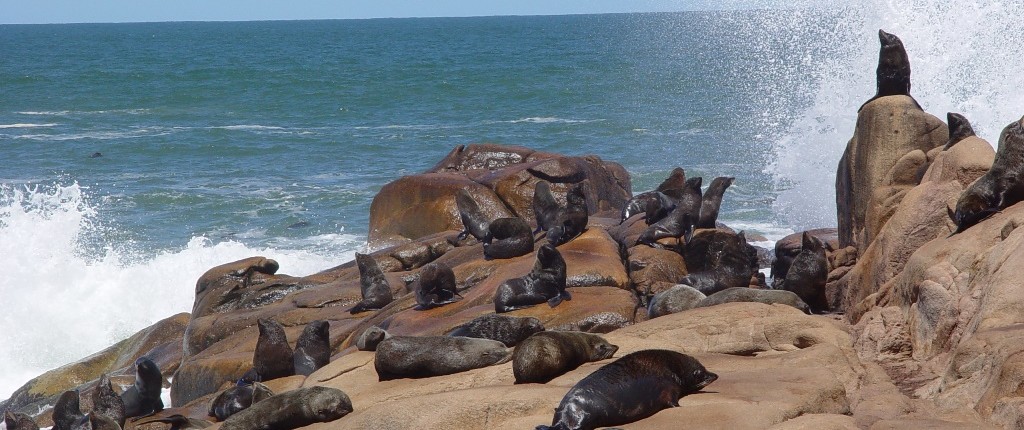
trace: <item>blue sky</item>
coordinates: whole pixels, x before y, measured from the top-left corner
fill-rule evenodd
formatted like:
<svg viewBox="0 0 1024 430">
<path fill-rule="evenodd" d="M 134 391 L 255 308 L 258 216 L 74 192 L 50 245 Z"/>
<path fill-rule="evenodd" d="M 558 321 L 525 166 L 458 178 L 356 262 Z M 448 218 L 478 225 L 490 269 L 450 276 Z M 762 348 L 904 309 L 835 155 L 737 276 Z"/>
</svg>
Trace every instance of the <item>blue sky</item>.
<svg viewBox="0 0 1024 430">
<path fill-rule="evenodd" d="M 512 15 L 536 15 L 690 10 L 744 7 L 754 1 L 748 0 L 719 1 L 705 0 L 531 0 L 505 1 L 479 0 L 434 0 L 428 1 L 394 0 L 171 0 L 0 0 L 0 24 L 27 23 L 112 22 L 271 20 L 457 16 Z"/>
</svg>

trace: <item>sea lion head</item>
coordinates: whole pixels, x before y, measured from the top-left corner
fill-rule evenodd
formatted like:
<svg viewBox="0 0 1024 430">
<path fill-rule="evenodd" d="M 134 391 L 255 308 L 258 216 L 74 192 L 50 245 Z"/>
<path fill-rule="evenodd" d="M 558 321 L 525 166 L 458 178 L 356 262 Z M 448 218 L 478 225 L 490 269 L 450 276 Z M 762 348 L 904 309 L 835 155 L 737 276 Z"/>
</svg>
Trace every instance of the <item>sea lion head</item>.
<svg viewBox="0 0 1024 430">
<path fill-rule="evenodd" d="M 309 387 L 304 400 L 316 422 L 326 422 L 335 420 L 348 414 L 353 411 L 351 401 L 347 395 L 340 390 L 327 387 L 316 386 Z"/>
<path fill-rule="evenodd" d="M 707 370 L 698 360 L 691 356 L 684 354 L 680 354 L 676 362 L 671 366 L 674 374 L 678 378 L 680 385 L 684 389 L 684 393 L 695 393 L 718 379 L 718 375 Z"/>
<path fill-rule="evenodd" d="M 595 361 L 611 358 L 619 348 L 618 346 L 610 343 L 599 336 L 596 337 L 600 338 L 592 345 L 590 360 Z"/>
<path fill-rule="evenodd" d="M 3 421 L 6 425 L 6 429 L 11 430 L 38 430 L 39 426 L 35 422 L 29 415 L 22 413 L 16 413 L 9 410 L 4 412 L 4 419 Z"/>
<path fill-rule="evenodd" d="M 329 339 L 329 328 L 330 326 L 328 322 L 324 320 L 314 320 L 306 325 L 300 338 Z"/>
<path fill-rule="evenodd" d="M 982 191 L 983 187 L 977 186 L 980 183 L 976 182 L 963 193 L 958 200 L 956 206 L 955 211 L 949 213 L 950 217 L 956 226 L 956 229 L 948 236 L 952 236 L 965 230 L 999 211 L 994 205 L 990 198 Z"/>
<path fill-rule="evenodd" d="M 534 267 L 534 271 L 538 271 L 548 269 L 559 269 L 559 267 L 564 274 L 565 268 L 565 262 L 562 256 L 552 244 L 548 243 L 539 248 L 537 252 L 537 260 Z"/>
</svg>

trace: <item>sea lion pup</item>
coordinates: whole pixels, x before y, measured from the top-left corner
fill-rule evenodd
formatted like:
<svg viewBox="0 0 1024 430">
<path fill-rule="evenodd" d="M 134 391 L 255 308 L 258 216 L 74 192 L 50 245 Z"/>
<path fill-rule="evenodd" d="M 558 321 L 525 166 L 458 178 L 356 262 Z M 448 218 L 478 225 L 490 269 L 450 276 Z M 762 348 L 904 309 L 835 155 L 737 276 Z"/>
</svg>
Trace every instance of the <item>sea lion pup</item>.
<svg viewBox="0 0 1024 430">
<path fill-rule="evenodd" d="M 948 131 L 949 137 L 943 149 L 944 151 L 950 149 L 957 143 L 968 137 L 976 136 L 976 134 L 967 118 L 960 114 L 951 112 L 947 112 L 947 117 Z"/>
<path fill-rule="evenodd" d="M 910 97 L 917 108 L 923 110 L 916 100 L 910 95 L 911 83 L 910 79 L 911 73 L 909 57 L 901 40 L 896 36 L 880 29 L 878 33 L 880 44 L 879 60 L 876 72 L 876 95 L 864 103 L 858 110 L 862 110 L 865 105 L 878 98 L 893 95 L 904 95 Z"/>
<path fill-rule="evenodd" d="M 80 399 L 78 390 L 69 390 L 64 392 L 60 395 L 53 408 L 52 417 L 53 425 L 52 430 L 72 430 L 76 423 L 84 417 L 80 407 Z"/>
<path fill-rule="evenodd" d="M 691 286 L 683 284 L 677 284 L 671 288 L 656 294 L 651 298 L 648 304 L 648 317 L 653 319 L 662 316 L 680 312 L 698 307 L 699 303 L 707 296 L 703 293 Z"/>
<path fill-rule="evenodd" d="M 662 249 L 665 247 L 658 242 L 660 239 L 671 238 L 677 239 L 682 238 L 688 243 L 692 236 L 693 230 L 693 216 L 686 207 L 680 206 L 676 206 L 676 208 L 667 216 L 655 223 L 650 225 L 641 233 L 636 242 L 637 245 L 643 244 L 655 248 Z"/>
<path fill-rule="evenodd" d="M 393 295 L 389 284 L 383 272 L 374 258 L 367 254 L 356 253 L 355 256 L 360 275 L 360 286 L 363 300 L 350 309 L 351 314 L 372 310 L 379 310 L 388 304 L 393 301 Z"/>
<path fill-rule="evenodd" d="M 197 430 L 206 428 L 212 426 L 212 422 L 205 420 L 186 417 L 177 413 L 166 417 L 148 419 L 147 420 L 134 423 L 137 427 L 142 425 L 156 422 L 170 424 L 170 428 L 167 430 Z"/>
<path fill-rule="evenodd" d="M 460 218 L 464 226 L 464 230 L 456 237 L 458 241 L 464 240 L 467 236 L 471 235 L 479 241 L 484 241 L 488 234 L 488 230 L 489 221 L 468 191 L 464 189 L 460 189 L 457 193 L 455 199 Z"/>
<path fill-rule="evenodd" d="M 734 302 L 756 302 L 768 304 L 783 304 L 791 306 L 809 314 L 810 310 L 807 304 L 796 294 L 790 291 L 782 290 L 775 290 L 759 289 L 743 287 L 733 287 L 721 291 L 708 296 L 699 303 L 696 307 L 705 307 Z"/>
<path fill-rule="evenodd" d="M 545 383 L 574 369 L 585 363 L 610 358 L 618 350 L 618 346 L 609 343 L 603 337 L 593 334 L 574 331 L 544 331 L 531 336 L 519 344 L 515 349 L 512 356 L 514 376 L 517 384 L 524 383 Z"/>
<path fill-rule="evenodd" d="M 330 361 L 331 351 L 329 329 L 329 324 L 323 320 L 316 320 L 307 324 L 297 341 L 293 356 L 294 374 L 308 376 L 320 368 L 327 365 Z"/>
<path fill-rule="evenodd" d="M 414 289 L 419 310 L 425 310 L 456 302 L 455 296 L 462 298 L 457 289 L 457 285 L 454 273 L 451 268 L 443 263 L 427 263 L 420 271 L 419 278 Z M 532 235 L 530 239 L 532 249 Z"/>
<path fill-rule="evenodd" d="M 228 418 L 221 426 L 221 430 L 248 430 L 259 429 L 288 430 L 307 426 L 314 423 L 334 421 L 352 412 L 352 403 L 348 396 L 340 390 L 321 386 L 312 386 L 289 391 L 256 403 L 251 407 Z"/>
<path fill-rule="evenodd" d="M 495 311 L 501 313 L 523 308 L 546 302 L 552 307 L 557 306 L 563 300 L 571 300 L 571 295 L 566 289 L 566 265 L 564 259 L 553 245 L 549 243 L 544 245 L 538 250 L 536 262 L 531 272 L 523 277 L 510 279 L 502 283 L 496 290 L 494 299 Z"/>
<path fill-rule="evenodd" d="M 404 378 L 420 378 L 452 374 L 506 362 L 511 358 L 512 350 L 499 341 L 485 339 L 462 337 L 436 336 L 419 337 L 409 336 L 393 336 L 382 341 L 377 347 L 374 363 L 380 381 Z"/>
<path fill-rule="evenodd" d="M 551 192 L 549 183 L 542 180 L 537 183 L 535 187 L 535 192 L 532 201 L 532 207 L 537 224 L 537 228 L 533 233 L 535 234 L 541 231 L 547 231 L 556 224 L 561 208 Z"/>
<path fill-rule="evenodd" d="M 146 357 L 140 357 L 135 362 L 136 374 L 135 383 L 120 395 L 125 409 L 125 419 L 140 416 L 147 416 L 163 410 L 164 406 L 161 396 L 163 377 L 159 368 L 152 360 Z"/>
<path fill-rule="evenodd" d="M 375 351 L 380 342 L 392 336 L 386 331 L 376 326 L 372 326 L 364 331 L 357 339 L 356 342 L 357 349 L 361 351 Z"/>
<path fill-rule="evenodd" d="M 1024 116 L 1020 119 L 1006 126 L 1001 132 L 996 153 L 991 167 L 984 175 L 969 186 L 958 199 L 955 211 L 949 214 L 957 227 L 951 236 L 963 231 L 991 215 L 1014 204 L 1024 200 L 1024 161 Z"/>
<path fill-rule="evenodd" d="M 695 228 L 716 228 L 716 224 L 725 190 L 734 182 L 735 177 L 716 177 L 711 183 L 708 188 L 703 194 L 699 218 Z"/>
<path fill-rule="evenodd" d="M 584 188 L 584 183 L 581 182 L 572 187 L 566 195 L 567 205 L 561 212 L 556 222 L 556 225 L 548 231 L 548 241 L 555 246 L 561 245 L 570 241 L 581 234 L 585 231 L 589 220 L 588 209 Z"/>
<path fill-rule="evenodd" d="M 653 349 L 634 352 L 600 368 L 581 380 L 569 390 L 556 409 L 551 426 L 537 426 L 536 430 L 585 430 L 631 423 L 651 416 L 663 409 L 679 406 L 677 401 L 683 396 L 697 392 L 718 378 L 716 374 L 709 371 L 695 358 L 674 351 Z"/>
<path fill-rule="evenodd" d="M 122 430 L 122 428 L 119 424 L 109 417 L 93 412 L 91 412 L 77 421 L 73 427 L 73 430 Z"/>
<path fill-rule="evenodd" d="M 38 425 L 31 416 L 23 413 L 16 413 L 8 410 L 4 412 L 4 422 L 7 430 L 40 430 Z"/>
<path fill-rule="evenodd" d="M 114 391 L 109 378 L 104 372 L 99 379 L 96 387 L 92 393 L 92 413 L 103 415 L 118 423 L 123 428 L 125 420 L 125 407 L 121 397 Z"/>
<path fill-rule="evenodd" d="M 241 379 L 235 386 L 223 391 L 215 397 L 211 403 L 207 414 L 211 417 L 215 417 L 219 421 L 223 421 L 235 414 L 250 407 L 254 404 L 262 400 L 272 397 L 275 394 L 265 385 L 258 382 L 248 382 Z"/>
<path fill-rule="evenodd" d="M 820 313 L 828 310 L 827 301 L 825 297 L 825 287 L 828 275 L 828 264 L 823 243 L 805 231 L 802 235 L 802 249 L 791 265 L 780 289 L 793 292 L 808 305 L 811 311 L 815 313 Z"/>
<path fill-rule="evenodd" d="M 286 335 L 283 327 L 275 321 L 270 319 L 258 319 L 259 334 L 253 356 L 253 369 L 256 375 L 255 380 L 261 382 L 294 375 L 294 365 L 293 352 L 287 341 Z"/>
<path fill-rule="evenodd" d="M 507 259 L 533 253 L 534 243 L 533 233 L 528 223 L 520 218 L 498 218 L 490 223 L 488 236 L 483 243 L 484 256 L 488 259 Z"/>
<path fill-rule="evenodd" d="M 544 327 L 540 320 L 534 317 L 520 317 L 497 314 L 488 314 L 476 318 L 449 331 L 445 336 L 457 336 L 488 339 L 499 341 L 509 347 L 515 346 L 532 335 L 544 331 Z"/>
</svg>

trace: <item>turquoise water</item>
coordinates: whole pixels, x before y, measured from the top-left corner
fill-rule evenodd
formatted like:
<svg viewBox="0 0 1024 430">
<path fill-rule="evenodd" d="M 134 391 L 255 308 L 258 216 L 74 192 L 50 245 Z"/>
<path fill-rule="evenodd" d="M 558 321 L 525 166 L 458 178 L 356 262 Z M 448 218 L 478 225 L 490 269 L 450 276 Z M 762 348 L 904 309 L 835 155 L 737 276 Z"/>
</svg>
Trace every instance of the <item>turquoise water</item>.
<svg viewBox="0 0 1024 430">
<path fill-rule="evenodd" d="M 721 221 L 776 239 L 794 230 L 835 224 L 834 173 L 860 104 L 873 95 L 878 27 L 902 36 L 914 65 L 914 95 L 927 110 L 943 118 L 947 109 L 965 113 L 982 136 L 993 140 L 1001 127 L 1024 113 L 1022 23 L 1000 5 L 965 2 L 925 5 L 880 0 L 837 9 L 649 14 L 216 23 L 99 24 L 0 26 L 0 253 L 6 261 L 0 292 L 6 306 L 0 317 L 0 399 L 40 372 L 92 353 L 166 316 L 191 310 L 194 280 L 209 267 L 255 254 L 280 260 L 283 274 L 303 275 L 340 264 L 365 246 L 370 201 L 381 186 L 403 175 L 421 173 L 459 144 L 497 142 L 574 155 L 591 154 L 622 163 L 632 175 L 634 192 L 652 189 L 677 165 L 691 176 L 736 176 L 723 204 Z"/>
</svg>

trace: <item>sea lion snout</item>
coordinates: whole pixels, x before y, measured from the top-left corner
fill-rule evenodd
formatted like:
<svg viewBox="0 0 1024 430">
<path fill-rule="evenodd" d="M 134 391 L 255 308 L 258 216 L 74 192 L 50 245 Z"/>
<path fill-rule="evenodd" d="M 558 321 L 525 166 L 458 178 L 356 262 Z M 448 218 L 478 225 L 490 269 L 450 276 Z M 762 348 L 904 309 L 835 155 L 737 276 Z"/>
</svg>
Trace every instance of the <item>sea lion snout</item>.
<svg viewBox="0 0 1024 430">
<path fill-rule="evenodd" d="M 718 379 L 718 375 L 712 372 L 708 371 L 705 374 L 704 380 L 699 383 L 697 389 L 701 389 L 712 383 Z"/>
</svg>

